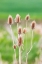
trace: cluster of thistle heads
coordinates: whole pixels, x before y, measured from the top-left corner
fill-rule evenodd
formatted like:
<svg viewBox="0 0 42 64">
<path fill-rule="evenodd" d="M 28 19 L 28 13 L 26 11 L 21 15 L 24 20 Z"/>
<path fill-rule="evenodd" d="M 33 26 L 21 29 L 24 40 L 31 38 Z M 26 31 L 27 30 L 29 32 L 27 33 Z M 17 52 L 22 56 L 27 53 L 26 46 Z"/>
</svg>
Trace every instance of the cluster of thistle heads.
<svg viewBox="0 0 42 64">
<path fill-rule="evenodd" d="M 17 27 L 18 35 L 18 46 L 20 47 L 22 44 L 22 40 L 23 42 L 22 37 L 23 32 L 24 34 L 28 31 L 27 30 L 26 28 L 21 29 L 23 28 L 20 26 Z M 15 21 L 17 24 L 21 22 L 21 19 L 19 14 L 17 14 L 15 18 Z M 9 15 L 8 20 L 8 24 L 11 25 L 13 24 L 13 19 L 11 15 Z M 34 20 L 31 24 L 31 29 L 33 30 L 35 28 L 36 22 Z M 30 15 L 28 15 L 30 14 L 26 15 L 25 20 L 26 22 L 30 20 Z M 16 45 L 14 43 L 14 49 L 16 49 Z"/>
</svg>

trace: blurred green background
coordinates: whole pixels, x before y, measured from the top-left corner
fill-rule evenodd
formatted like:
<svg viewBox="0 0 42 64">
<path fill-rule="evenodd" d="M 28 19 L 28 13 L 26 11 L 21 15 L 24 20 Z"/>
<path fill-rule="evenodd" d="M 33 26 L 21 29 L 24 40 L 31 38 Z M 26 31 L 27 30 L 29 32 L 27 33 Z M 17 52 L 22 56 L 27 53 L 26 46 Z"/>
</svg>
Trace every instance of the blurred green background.
<svg viewBox="0 0 42 64">
<path fill-rule="evenodd" d="M 25 16 L 25 15 L 29 13 L 31 17 L 31 19 L 42 19 L 42 0 L 0 0 L 0 19 L 3 19 L 1 18 L 6 19 L 9 14 L 11 14 L 14 18 L 16 14 L 19 13 L 23 19 Z"/>
<path fill-rule="evenodd" d="M 7 61 L 10 63 L 8 64 L 12 64 L 13 60 L 14 50 L 12 46 L 13 44 L 12 45 L 12 40 L 9 33 L 8 34 L 6 27 L 8 26 L 5 26 L 7 22 L 8 21 L 6 21 L 9 15 L 13 15 L 12 16 L 14 19 L 17 13 L 19 13 L 20 14 L 22 19 L 24 19 L 27 14 L 29 13 L 30 14 L 30 18 L 31 20 L 35 20 L 40 22 L 40 19 L 42 22 L 42 0 L 0 0 L 0 51 L 2 59 L 2 61 L 5 60 L 3 61 Z M 30 53 L 28 57 L 29 64 L 34 64 L 35 58 L 38 57 L 39 57 L 39 53 L 40 53 L 38 48 L 37 45 L 40 38 L 40 35 L 39 34 L 35 34 L 34 32 L 33 45 L 35 42 L 35 46 L 34 44 L 33 48 Z M 26 60 L 25 56 L 26 54 L 26 46 L 25 47 L 26 43 L 26 39 L 25 36 L 27 35 L 24 35 L 24 48 L 25 50 L 23 51 L 22 52 L 22 60 L 25 61 Z M 28 34 L 27 39 L 27 49 L 29 50 L 30 49 L 31 35 L 31 29 L 30 32 L 28 32 L 27 36 Z M 12 26 L 13 31 L 16 37 L 17 37 L 17 31 L 16 24 Z M 17 61 L 18 59 L 18 55 L 19 57 L 18 52 L 18 47 L 16 50 L 17 54 L 16 52 L 17 56 Z M 23 27 L 22 23 L 21 24 Z M 23 24 L 25 24 L 24 22 Z M 30 24 L 29 23 L 29 25 L 30 25 Z M 25 27 L 25 26 L 24 25 L 24 27 Z M 29 27 L 30 29 L 30 26 Z"/>
</svg>

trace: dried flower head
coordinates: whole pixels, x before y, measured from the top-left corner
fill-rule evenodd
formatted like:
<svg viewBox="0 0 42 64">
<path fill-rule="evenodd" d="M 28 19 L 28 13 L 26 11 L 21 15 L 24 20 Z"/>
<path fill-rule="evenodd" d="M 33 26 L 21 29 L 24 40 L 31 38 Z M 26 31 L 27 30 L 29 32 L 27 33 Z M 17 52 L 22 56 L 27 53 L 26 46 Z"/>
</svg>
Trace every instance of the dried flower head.
<svg viewBox="0 0 42 64">
<path fill-rule="evenodd" d="M 31 24 L 31 28 L 34 29 L 36 25 L 36 22 L 34 20 Z"/>
<path fill-rule="evenodd" d="M 16 49 L 16 45 L 14 43 L 14 49 Z"/>
<path fill-rule="evenodd" d="M 16 23 L 19 23 L 20 21 L 20 16 L 21 15 L 17 14 L 15 20 Z"/>
<path fill-rule="evenodd" d="M 13 22 L 12 16 L 10 15 L 9 14 L 8 20 L 8 24 L 10 24 L 10 26 Z"/>
<path fill-rule="evenodd" d="M 27 31 L 27 29 L 25 27 L 23 30 L 24 35 Z"/>
<path fill-rule="evenodd" d="M 27 22 L 30 18 L 29 13 L 28 15 L 26 15 L 25 19 Z"/>
<path fill-rule="evenodd" d="M 22 34 L 22 27 L 20 25 L 18 29 L 18 34 Z"/>
<path fill-rule="evenodd" d="M 22 44 L 22 35 L 19 35 L 18 38 L 18 46 L 21 46 Z"/>
</svg>

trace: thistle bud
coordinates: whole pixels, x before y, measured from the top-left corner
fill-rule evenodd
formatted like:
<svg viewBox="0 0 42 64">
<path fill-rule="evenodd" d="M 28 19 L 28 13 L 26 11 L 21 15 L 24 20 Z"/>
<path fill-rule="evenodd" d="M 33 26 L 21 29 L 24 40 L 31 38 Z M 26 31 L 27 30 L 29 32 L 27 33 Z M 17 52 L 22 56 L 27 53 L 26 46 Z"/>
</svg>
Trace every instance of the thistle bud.
<svg viewBox="0 0 42 64">
<path fill-rule="evenodd" d="M 20 21 L 20 16 L 21 15 L 17 14 L 15 20 L 16 23 L 19 23 Z"/>
<path fill-rule="evenodd" d="M 10 24 L 10 26 L 13 22 L 12 16 L 10 15 L 9 14 L 8 20 L 8 24 Z"/>
<path fill-rule="evenodd" d="M 34 29 L 36 25 L 36 22 L 34 20 L 31 24 L 31 28 Z"/>
<path fill-rule="evenodd" d="M 16 45 L 14 45 L 14 49 L 16 49 Z"/>
<path fill-rule="evenodd" d="M 21 46 L 22 44 L 22 36 L 20 34 L 18 37 L 18 46 Z"/>
<path fill-rule="evenodd" d="M 22 27 L 20 25 L 18 29 L 18 34 L 22 34 Z"/>
<path fill-rule="evenodd" d="M 26 15 L 25 19 L 27 22 L 30 18 L 29 13 L 28 15 Z"/>
<path fill-rule="evenodd" d="M 24 35 L 27 31 L 27 29 L 25 27 L 23 30 Z"/>
</svg>

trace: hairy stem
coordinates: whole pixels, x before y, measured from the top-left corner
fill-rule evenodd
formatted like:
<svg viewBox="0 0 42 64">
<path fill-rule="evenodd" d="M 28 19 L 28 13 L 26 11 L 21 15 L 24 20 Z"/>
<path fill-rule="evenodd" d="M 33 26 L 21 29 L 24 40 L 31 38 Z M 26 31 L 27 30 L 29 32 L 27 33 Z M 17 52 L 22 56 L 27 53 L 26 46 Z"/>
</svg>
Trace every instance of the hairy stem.
<svg viewBox="0 0 42 64">
<path fill-rule="evenodd" d="M 27 52 L 27 32 L 26 34 L 26 54 Z M 26 31 L 27 29 L 27 20 L 26 22 Z"/>
<path fill-rule="evenodd" d="M 10 26 L 12 37 L 13 45 L 14 47 L 14 36 L 11 25 Z"/>
<path fill-rule="evenodd" d="M 32 34 L 31 41 L 31 45 L 30 49 L 27 54 L 26 59 L 26 64 L 27 62 L 29 53 L 30 53 L 33 47 L 32 42 L 33 44 L 33 31 L 32 29 Z"/>
<path fill-rule="evenodd" d="M 28 64 L 28 57 L 26 57 L 26 64 Z"/>
<path fill-rule="evenodd" d="M 16 50 L 14 48 L 15 57 L 15 61 L 16 59 Z"/>
<path fill-rule="evenodd" d="M 18 35 L 18 22 L 17 24 L 17 37 Z"/>
<path fill-rule="evenodd" d="M 25 35 L 26 37 L 26 64 L 27 64 L 27 34 Z"/>
<path fill-rule="evenodd" d="M 21 45 L 19 48 L 19 64 L 21 64 Z"/>
<path fill-rule="evenodd" d="M 23 35 L 23 39 L 22 50 L 24 50 L 24 33 Z"/>
<path fill-rule="evenodd" d="M 33 38 L 33 30 L 32 30 L 31 41 L 31 47 L 32 49 Z"/>
</svg>

